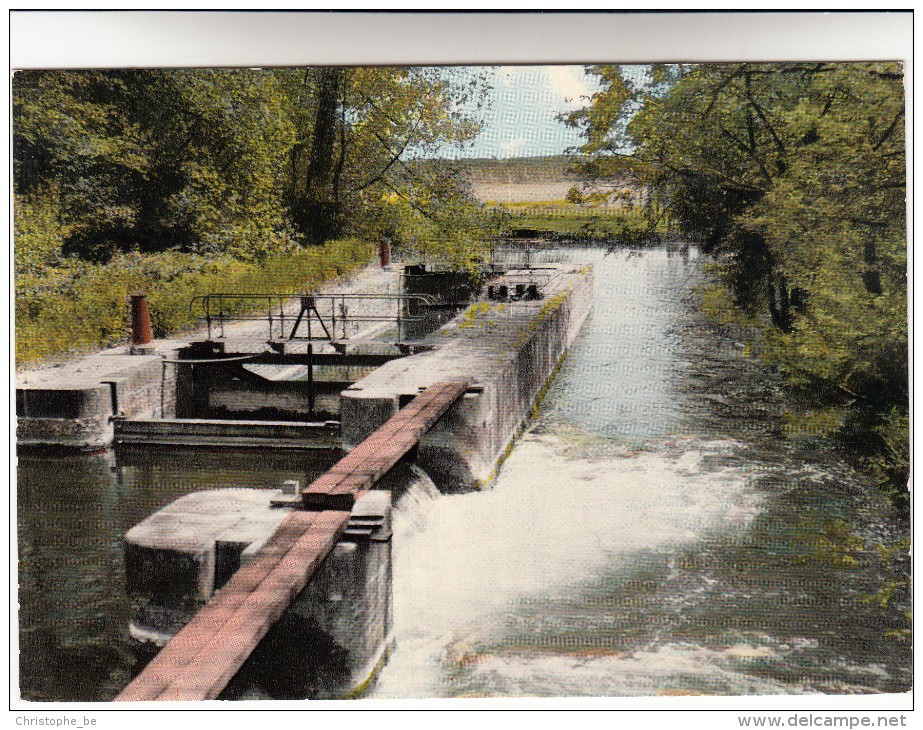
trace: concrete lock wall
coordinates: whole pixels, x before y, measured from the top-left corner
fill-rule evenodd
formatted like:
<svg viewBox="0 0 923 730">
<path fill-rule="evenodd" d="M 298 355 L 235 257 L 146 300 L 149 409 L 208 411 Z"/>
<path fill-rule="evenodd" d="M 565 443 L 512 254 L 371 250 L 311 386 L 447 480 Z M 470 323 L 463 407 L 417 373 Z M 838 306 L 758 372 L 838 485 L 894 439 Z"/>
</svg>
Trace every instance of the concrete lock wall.
<svg viewBox="0 0 923 730">
<path fill-rule="evenodd" d="M 479 489 L 491 484 L 499 467 L 532 412 L 588 314 L 592 303 L 593 277 L 591 267 L 557 266 L 539 301 L 478 302 L 426 340 L 435 349 L 388 363 L 341 392 L 341 431 L 345 449 L 356 445 L 393 415 L 409 398 L 438 380 L 469 380 L 473 386 L 420 441 L 416 461 L 443 491 Z"/>
<path fill-rule="evenodd" d="M 349 528 L 282 618 L 268 633 L 223 694 L 222 698 L 325 699 L 345 698 L 360 693 L 383 665 L 392 646 L 393 637 L 390 492 L 374 489 L 356 502 L 351 515 L 351 528 L 356 521 L 367 524 L 370 517 L 377 517 L 378 527 L 370 534 L 356 534 Z"/>
<path fill-rule="evenodd" d="M 49 445 L 84 449 L 107 447 L 113 440 L 112 417 L 118 415 L 137 418 L 172 417 L 176 410 L 176 367 L 164 360 L 175 359 L 177 350 L 167 348 L 155 355 L 130 355 L 117 351 L 107 351 L 67 366 L 24 375 L 16 385 L 17 443 L 22 446 Z"/>
<path fill-rule="evenodd" d="M 483 488 L 490 484 L 586 318 L 592 302 L 592 268 L 557 265 L 538 301 L 477 302 L 424 340 L 431 350 L 388 362 L 344 390 L 340 396 L 341 437 L 346 447 L 358 444 L 422 390 L 438 381 L 465 381 L 470 388 L 420 440 L 415 459 L 443 491 Z M 390 494 L 378 489 L 357 502 L 353 511 L 358 526 L 351 526 L 285 615 L 268 633 L 225 692 L 225 696 L 322 697 L 348 695 L 382 663 L 390 640 L 391 612 Z M 273 490 L 214 490 L 185 496 L 140 523 L 125 535 L 126 570 L 131 609 L 130 634 L 139 641 L 162 646 L 267 540 L 292 508 L 271 506 Z M 103 355 L 97 372 L 74 374 L 69 381 L 36 379 L 16 390 L 20 442 L 63 443 L 70 445 L 105 445 L 112 441 L 111 416 L 120 412 L 129 417 L 172 417 L 176 409 L 176 366 L 163 359 L 177 359 L 176 349 L 152 356 Z M 370 531 L 362 510 L 381 516 L 375 528 Z"/>
<path fill-rule="evenodd" d="M 476 288 L 471 274 L 467 271 L 445 270 L 428 270 L 425 265 L 409 265 L 404 267 L 402 278 L 404 293 L 425 295 L 435 300 L 435 306 L 422 307 L 418 300 L 410 300 L 405 303 L 402 313 L 401 338 L 407 340 L 418 339 L 430 333 L 455 316 L 456 312 L 465 305 L 475 292 Z"/>
<path fill-rule="evenodd" d="M 260 698 L 327 698 L 347 696 L 360 690 L 383 663 L 392 642 L 391 573 L 391 492 L 373 489 L 357 501 L 342 537 L 281 618 L 277 621 L 222 694 L 221 699 Z M 271 505 L 282 496 L 281 490 L 223 489 L 192 493 L 180 498 L 132 528 L 125 536 L 126 579 L 130 603 L 129 633 L 140 649 L 149 651 L 166 644 L 240 567 L 253 558 L 292 510 Z"/>
<path fill-rule="evenodd" d="M 314 383 L 313 395 L 309 395 L 307 384 L 303 381 L 281 381 L 264 386 L 257 385 L 251 382 L 227 382 L 214 384 L 208 391 L 206 413 L 210 416 L 222 415 L 226 417 L 243 416 L 269 411 L 287 414 L 291 417 L 316 418 L 319 414 L 333 418 L 339 411 L 339 394 L 344 384 Z"/>
<path fill-rule="evenodd" d="M 371 371 L 376 366 L 362 365 L 313 365 L 309 384 L 305 365 L 298 365 L 287 367 L 246 364 L 233 369 L 223 366 L 219 360 L 214 363 L 179 364 L 177 385 L 179 405 L 177 415 L 181 418 L 241 418 L 256 417 L 276 420 L 295 419 L 334 419 L 338 417 L 340 402 L 339 394 L 342 389 Z M 315 345 L 319 350 L 324 345 Z"/>
</svg>

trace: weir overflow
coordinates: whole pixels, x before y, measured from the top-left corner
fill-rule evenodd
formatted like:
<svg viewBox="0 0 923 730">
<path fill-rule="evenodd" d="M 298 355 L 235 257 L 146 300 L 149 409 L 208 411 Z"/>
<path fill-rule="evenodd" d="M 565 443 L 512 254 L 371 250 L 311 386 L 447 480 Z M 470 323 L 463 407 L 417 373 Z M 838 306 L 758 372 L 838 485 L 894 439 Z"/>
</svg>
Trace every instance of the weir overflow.
<svg viewBox="0 0 923 730">
<path fill-rule="evenodd" d="M 488 488 L 590 310 L 594 280 L 590 266 L 552 265 L 495 271 L 483 297 L 462 308 L 435 305 L 435 313 L 413 304 L 434 305 L 431 293 L 380 299 L 396 306 L 398 329 L 369 339 L 332 299 L 328 311 L 318 311 L 318 297 L 298 297 L 295 312 L 266 318 L 278 332 L 241 338 L 205 303 L 211 329 L 206 340 L 150 344 L 136 355 L 99 355 L 94 374 L 24 385 L 17 390 L 20 444 L 49 442 L 90 447 L 101 445 L 229 445 L 278 449 L 343 449 L 348 453 L 305 488 L 291 481 L 279 489 L 222 489 L 186 494 L 136 525 L 124 538 L 132 638 L 159 653 L 117 698 L 123 700 L 245 698 L 256 674 L 281 697 L 343 697 L 359 691 L 385 660 L 391 640 L 389 473 L 401 464 L 423 469 L 442 492 Z M 35 408 L 39 394 L 56 390 L 77 406 L 67 413 Z M 309 366 L 308 382 L 279 378 L 269 369 Z M 412 273 L 417 290 L 435 286 L 419 268 Z M 307 322 L 324 320 L 324 313 L 341 318 L 308 334 Z M 296 652 L 283 662 L 278 655 Z"/>
<path fill-rule="evenodd" d="M 506 301 L 483 297 L 417 343 L 416 355 L 381 348 L 373 361 L 349 371 L 333 362 L 317 367 L 318 378 L 344 376 L 334 419 L 289 421 L 318 431 L 308 436 L 270 420 L 166 418 L 153 433 L 90 453 L 61 454 L 21 447 L 18 457 L 19 688 L 24 700 L 111 701 L 139 672 L 127 629 L 162 645 L 208 602 L 204 594 L 249 566 L 288 514 L 291 501 L 430 384 L 470 380 L 468 388 L 416 445 L 350 509 L 300 510 L 349 512 L 349 521 L 312 577 L 220 692 L 219 700 L 344 696 L 353 685 L 368 699 L 580 696 L 894 694 L 912 689 L 912 640 L 900 637 L 913 597 L 902 587 L 886 603 L 866 598 L 882 587 L 906 585 L 907 559 L 885 564 L 879 557 L 910 537 L 869 478 L 851 468 L 834 448 L 785 434 L 779 410 L 781 377 L 746 350 L 747 333 L 701 311 L 697 294 L 711 281 L 706 262 L 691 250 L 572 250 L 545 256 L 574 261 L 541 301 L 514 300 L 517 282 L 508 280 Z M 525 329 L 459 377 L 435 353 L 458 335 L 476 348 L 526 321 L 563 316 L 549 301 L 571 281 L 568 300 L 576 304 L 590 284 L 579 268 L 593 262 L 594 309 L 528 428 L 493 479 L 492 473 L 508 448 L 498 427 L 495 441 L 474 438 L 503 402 L 516 412 L 546 373 L 529 371 Z M 155 356 L 112 353 L 56 369 L 57 380 L 18 373 L 32 428 L 45 418 L 45 436 L 96 423 L 66 419 L 67 394 L 43 402 L 39 387 L 64 389 L 70 376 L 101 392 L 98 409 L 111 413 L 113 382 L 126 427 L 145 418 L 141 408 L 146 390 L 148 415 L 160 419 L 162 368 L 168 375 L 162 402 L 170 408 L 170 381 L 177 368 Z M 189 538 L 210 546 L 202 562 L 187 561 L 186 583 L 200 577 L 203 589 L 169 605 L 170 593 L 154 591 L 157 571 L 137 571 L 125 535 L 157 514 L 189 517 Z M 385 273 L 359 279 L 364 290 L 384 291 Z M 462 495 L 443 494 L 479 481 L 492 487 Z M 501 399 L 521 376 L 524 397 Z M 121 375 L 112 368 L 90 372 L 100 361 L 123 363 Z M 336 634 L 339 623 L 367 627 L 363 632 Z M 132 602 L 126 591 L 125 558 L 131 566 Z M 185 421 L 209 425 L 207 440 Z M 269 376 L 270 364 L 246 367 Z M 372 357 L 365 345 L 349 354 Z M 530 332 L 549 331 L 540 320 Z M 391 575 L 384 562 L 392 546 Z"/>
<path fill-rule="evenodd" d="M 193 593 L 218 589 L 208 603 L 192 618 L 128 687 L 117 697 L 117 701 L 166 700 L 203 700 L 217 697 L 270 628 L 305 587 L 349 527 L 353 527 L 351 539 L 371 538 L 376 531 L 387 530 L 388 507 L 373 510 L 370 522 L 368 509 L 351 514 L 377 481 L 414 447 L 419 439 L 466 390 L 467 382 L 431 385 L 308 488 L 273 500 L 270 505 L 289 513 L 251 559 L 222 586 L 215 585 L 215 556 L 208 553 L 208 546 L 194 545 L 195 557 L 201 560 L 198 573 L 186 588 Z M 373 635 L 367 651 L 353 651 L 348 660 L 360 673 L 357 681 L 352 672 L 346 672 L 347 684 L 333 689 L 345 695 L 362 685 L 370 666 L 376 665 L 390 640 L 388 621 L 380 619 L 389 609 L 390 535 L 378 538 L 388 549 L 371 554 L 378 579 L 371 584 L 372 592 L 359 590 L 353 601 L 376 606 L 378 617 L 352 607 L 350 625 L 326 626 L 332 637 L 350 645 L 352 637 Z M 153 561 L 164 576 L 164 553 L 188 556 L 178 548 L 188 515 L 197 515 L 195 503 L 188 513 L 176 512 L 166 536 L 162 520 L 153 519 L 134 528 L 126 537 L 134 565 L 129 568 L 129 587 L 162 586 L 162 581 L 139 579 L 131 570 L 140 573 Z M 137 597 L 148 615 L 165 616 L 162 605 L 157 613 L 151 610 L 163 596 L 157 594 Z M 302 666 L 303 673 L 336 672 L 336 667 Z M 320 614 L 324 608 L 312 605 L 307 611 Z M 243 553 L 251 544 L 237 542 Z M 390 504 L 389 494 L 383 493 L 385 506 Z"/>
</svg>

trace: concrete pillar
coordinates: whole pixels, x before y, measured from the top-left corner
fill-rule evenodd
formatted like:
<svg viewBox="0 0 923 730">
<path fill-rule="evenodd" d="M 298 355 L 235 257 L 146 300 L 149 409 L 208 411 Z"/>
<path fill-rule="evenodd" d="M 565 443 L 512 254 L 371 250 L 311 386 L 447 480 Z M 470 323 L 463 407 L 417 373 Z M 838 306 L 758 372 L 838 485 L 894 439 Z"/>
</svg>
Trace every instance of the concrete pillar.
<svg viewBox="0 0 923 730">
<path fill-rule="evenodd" d="M 341 434 L 343 447 L 347 449 L 356 446 L 398 412 L 399 406 L 399 394 L 388 392 L 380 393 L 351 386 L 340 393 L 340 406 Z"/>
<path fill-rule="evenodd" d="M 391 492 L 372 490 L 356 501 L 344 533 L 301 592 L 260 643 L 220 698 L 267 696 L 280 699 L 343 697 L 360 690 L 382 665 L 392 642 L 391 533 Z M 166 644 L 240 567 L 254 556 L 291 511 L 289 507 L 272 507 L 273 502 L 284 503 L 282 490 L 226 489 L 197 492 L 180 498 L 132 528 L 125 536 L 126 579 L 130 602 L 130 633 L 142 651 Z"/>
<path fill-rule="evenodd" d="M 296 599 L 281 621 L 276 624 L 241 670 L 247 683 L 273 699 L 296 699 L 300 698 L 331 699 L 356 695 L 376 675 L 386 659 L 392 643 L 391 526 L 391 494 L 382 490 L 372 490 L 359 499 L 354 506 L 346 532 L 309 583 Z"/>
</svg>

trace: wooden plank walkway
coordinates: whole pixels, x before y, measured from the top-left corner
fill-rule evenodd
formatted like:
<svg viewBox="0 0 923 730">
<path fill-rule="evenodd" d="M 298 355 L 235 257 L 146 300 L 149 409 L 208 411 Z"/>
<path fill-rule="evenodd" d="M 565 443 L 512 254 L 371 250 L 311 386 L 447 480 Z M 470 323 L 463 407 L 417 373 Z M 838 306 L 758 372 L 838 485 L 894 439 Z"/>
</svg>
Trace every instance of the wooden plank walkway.
<svg viewBox="0 0 923 730">
<path fill-rule="evenodd" d="M 468 382 L 435 383 L 421 393 L 377 430 L 370 435 L 328 471 L 312 483 L 303 493 L 303 508 L 318 510 L 326 509 L 349 510 L 358 496 L 368 489 L 403 457 L 467 389 Z"/>
<path fill-rule="evenodd" d="M 467 389 L 467 382 L 437 383 L 424 391 L 305 490 L 303 496 L 305 509 L 292 511 L 254 559 L 237 571 L 228 582 L 121 692 L 114 701 L 201 700 L 216 698 L 262 639 L 304 587 L 336 543 L 349 520 L 351 507 L 355 501 L 417 444 L 419 439 Z"/>
</svg>

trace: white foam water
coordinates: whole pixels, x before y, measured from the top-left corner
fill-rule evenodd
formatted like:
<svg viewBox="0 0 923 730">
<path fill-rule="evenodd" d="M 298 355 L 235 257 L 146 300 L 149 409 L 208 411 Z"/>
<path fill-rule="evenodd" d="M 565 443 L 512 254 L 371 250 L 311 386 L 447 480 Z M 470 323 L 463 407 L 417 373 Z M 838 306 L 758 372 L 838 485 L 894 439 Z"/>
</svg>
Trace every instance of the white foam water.
<svg viewBox="0 0 923 730">
<path fill-rule="evenodd" d="M 471 494 L 419 497 L 419 489 L 411 489 L 399 504 L 395 514 L 394 583 L 396 649 L 373 692 L 375 697 L 434 697 L 454 694 L 451 680 L 445 677 L 464 664 L 471 647 L 502 634 L 519 602 L 541 601 L 541 595 L 562 595 L 593 579 L 600 571 L 622 571 L 629 576 L 651 553 L 690 544 L 720 526 L 724 532 L 742 530 L 758 509 L 759 496 L 748 488 L 747 472 L 737 467 L 702 469 L 703 455 L 728 448 L 725 442 L 703 443 L 670 456 L 648 451 L 636 455 L 590 460 L 568 457 L 564 444 L 551 435 L 526 435 L 507 461 L 493 490 Z M 525 660 L 525 666 L 534 666 L 535 658 Z M 539 685 L 530 690 L 544 695 Z"/>
<path fill-rule="evenodd" d="M 900 639 L 902 598 L 879 610 L 870 601 L 886 583 L 873 551 L 857 562 L 864 538 L 844 527 L 864 509 L 857 480 L 841 462 L 777 437 L 765 417 L 774 383 L 764 372 L 743 368 L 739 350 L 703 320 L 685 298 L 705 279 L 701 262 L 663 250 L 572 253 L 595 264 L 597 287 L 593 312 L 546 397 L 543 414 L 512 451 L 492 491 L 442 496 L 423 478 L 396 504 L 394 550 L 395 650 L 370 695 L 377 698 L 427 698 L 481 696 L 616 696 L 676 694 L 737 695 L 906 691 L 911 682 L 909 652 Z"/>
</svg>

